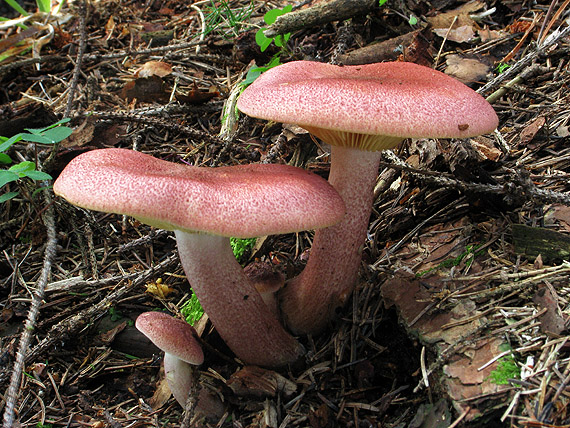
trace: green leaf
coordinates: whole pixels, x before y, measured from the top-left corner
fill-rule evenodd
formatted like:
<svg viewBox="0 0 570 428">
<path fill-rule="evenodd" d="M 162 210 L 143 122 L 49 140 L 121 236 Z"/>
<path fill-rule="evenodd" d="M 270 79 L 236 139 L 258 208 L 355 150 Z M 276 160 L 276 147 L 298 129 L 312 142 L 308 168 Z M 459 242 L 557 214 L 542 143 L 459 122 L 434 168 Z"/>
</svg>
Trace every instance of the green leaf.
<svg viewBox="0 0 570 428">
<path fill-rule="evenodd" d="M 17 134 L 7 139 L 1 143 L 0 144 L 0 152 L 4 152 L 5 151 L 12 145 L 17 142 L 21 140 L 21 134 Z"/>
<path fill-rule="evenodd" d="M 273 40 L 274 39 L 268 38 L 263 34 L 264 28 L 262 28 L 256 32 L 256 37 L 255 35 L 256 42 L 260 47 L 261 52 L 264 52 L 269 46 Z"/>
<path fill-rule="evenodd" d="M 8 192 L 0 196 L 0 203 L 2 203 L 14 198 L 15 197 L 20 193 L 18 192 Z"/>
<path fill-rule="evenodd" d="M 387 3 L 388 0 L 379 0 L 379 6 L 383 6 L 386 2 Z"/>
<path fill-rule="evenodd" d="M 51 0 L 36 0 L 36 3 L 40 12 L 49 13 L 51 10 Z"/>
<path fill-rule="evenodd" d="M 59 126 L 63 124 L 67 123 L 72 119 L 68 118 L 64 118 L 53 124 L 43 128 L 34 128 L 26 129 L 26 132 L 27 131 L 34 134 L 40 134 L 48 130 Z"/>
<path fill-rule="evenodd" d="M 28 177 L 33 180 L 51 180 L 52 176 L 46 173 L 41 171 L 34 170 L 26 173 L 25 174 L 26 177 Z"/>
<path fill-rule="evenodd" d="M 19 175 L 13 172 L 5 170 L 0 170 L 0 188 L 4 186 L 6 184 L 10 182 L 16 181 L 19 179 Z"/>
<path fill-rule="evenodd" d="M 410 15 L 409 20 L 409 24 L 412 25 L 416 25 L 418 21 L 416 17 L 414 15 Z"/>
<path fill-rule="evenodd" d="M 269 11 L 264 15 L 264 19 L 265 23 L 269 25 L 273 24 L 276 20 L 278 16 L 284 15 L 292 10 L 292 5 L 288 5 L 281 9 L 273 9 Z"/>
<path fill-rule="evenodd" d="M 1 153 L 0 154 L 0 164 L 8 164 L 12 163 L 12 159 L 7 154 Z"/>
<path fill-rule="evenodd" d="M 7 170 L 17 174 L 21 177 L 26 175 L 29 171 L 34 171 L 36 167 L 34 163 L 29 161 L 23 161 L 18 164 L 14 165 Z"/>
<path fill-rule="evenodd" d="M 43 134 L 43 136 L 53 141 L 53 143 L 57 143 L 69 137 L 73 133 L 73 129 L 68 127 L 61 126 L 59 127 L 53 128 L 46 130 Z"/>
<path fill-rule="evenodd" d="M 20 135 L 22 135 L 22 140 L 36 143 L 49 145 L 54 143 L 52 140 L 42 135 L 38 134 L 27 134 L 25 133 Z"/>
</svg>

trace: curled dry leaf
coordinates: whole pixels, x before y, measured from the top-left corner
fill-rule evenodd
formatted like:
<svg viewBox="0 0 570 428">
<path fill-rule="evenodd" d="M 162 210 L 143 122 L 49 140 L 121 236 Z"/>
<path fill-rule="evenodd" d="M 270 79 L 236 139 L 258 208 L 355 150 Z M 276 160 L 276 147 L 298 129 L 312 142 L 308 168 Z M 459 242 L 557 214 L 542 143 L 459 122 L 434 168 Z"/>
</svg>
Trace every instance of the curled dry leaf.
<svg viewBox="0 0 570 428">
<path fill-rule="evenodd" d="M 172 73 L 172 66 L 166 62 L 158 61 L 148 61 L 141 67 L 135 72 L 135 76 L 140 78 L 144 78 L 153 76 L 164 77 Z"/>
</svg>

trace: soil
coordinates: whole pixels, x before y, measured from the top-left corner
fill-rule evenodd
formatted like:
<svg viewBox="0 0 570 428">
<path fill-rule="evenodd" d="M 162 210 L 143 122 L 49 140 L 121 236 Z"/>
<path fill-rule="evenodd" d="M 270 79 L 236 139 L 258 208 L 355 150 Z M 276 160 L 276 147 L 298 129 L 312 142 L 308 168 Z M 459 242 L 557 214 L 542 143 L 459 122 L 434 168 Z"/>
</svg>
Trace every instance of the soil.
<svg viewBox="0 0 570 428">
<path fill-rule="evenodd" d="M 33 15 L 23 27 L 11 23 L 0 28 L 0 135 L 8 138 L 27 129 L 47 127 L 66 117 L 73 134 L 57 145 L 18 142 L 5 151 L 14 162 L 31 161 L 55 179 L 71 159 L 88 150 L 113 147 L 131 148 L 169 161 L 207 167 L 253 163 L 288 163 L 328 177 L 330 148 L 299 128 L 226 113 L 249 70 L 272 61 L 313 60 L 347 65 L 387 61 L 409 61 L 433 67 L 465 82 L 491 102 L 501 120 L 496 133 L 464 140 L 405 140 L 396 150 L 384 152 L 357 289 L 335 320 L 319 335 L 299 338 L 308 353 L 293 365 L 275 370 L 259 370 L 246 366 L 234 356 L 205 317 L 200 329 L 206 359 L 195 375 L 201 379 L 193 397 L 204 387 L 224 401 L 224 412 L 205 420 L 193 414 L 194 399 L 188 401 L 186 413 L 164 387 L 161 352 L 133 327 L 139 313 L 160 309 L 177 316 L 192 293 L 178 260 L 173 235 L 126 217 L 80 209 L 53 195 L 50 183 L 23 178 L 3 185 L 0 195 L 17 192 L 0 210 L 0 406 L 5 427 L 351 427 L 570 426 L 567 410 L 570 377 L 569 304 L 570 163 L 568 91 L 569 73 L 568 2 L 492 1 L 356 1 L 346 10 L 344 1 L 294 2 L 292 14 L 318 6 L 319 11 L 292 32 L 283 49 L 273 44 L 262 53 L 254 38 L 266 12 L 286 6 L 287 2 L 209 1 L 200 2 L 103 0 L 92 2 L 77 1 L 47 15 Z M 310 251 L 312 232 L 262 238 L 242 263 L 264 262 L 288 279 L 301 271 Z M 20 16 L 6 7 L 0 11 L 11 18 Z M 327 17 L 331 8 L 344 16 Z"/>
</svg>

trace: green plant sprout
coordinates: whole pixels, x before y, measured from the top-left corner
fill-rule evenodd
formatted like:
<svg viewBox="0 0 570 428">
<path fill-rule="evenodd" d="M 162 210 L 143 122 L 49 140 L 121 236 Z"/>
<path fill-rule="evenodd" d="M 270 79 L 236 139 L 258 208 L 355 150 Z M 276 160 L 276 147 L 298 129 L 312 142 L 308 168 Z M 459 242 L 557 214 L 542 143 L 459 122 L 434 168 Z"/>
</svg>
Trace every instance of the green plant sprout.
<svg viewBox="0 0 570 428">
<path fill-rule="evenodd" d="M 291 33 L 284 34 L 269 38 L 264 35 L 265 28 L 262 28 L 257 31 L 255 39 L 256 39 L 256 43 L 260 46 L 261 52 L 263 52 L 271 45 L 272 41 L 277 47 L 284 48 L 291 35 Z M 288 5 L 281 9 L 273 9 L 267 12 L 264 16 L 264 20 L 267 25 L 273 24 L 279 16 L 286 14 L 292 10 L 292 5 Z"/>
<path fill-rule="evenodd" d="M 500 63 L 496 66 L 496 71 L 500 74 L 501 74 L 509 68 L 510 68 L 510 64 Z"/>
<path fill-rule="evenodd" d="M 221 1 L 218 6 L 213 0 L 211 0 L 205 19 L 206 23 L 206 28 L 204 32 L 204 36 L 214 31 L 218 32 L 223 38 L 238 36 L 241 26 L 250 19 L 254 9 L 253 1 L 247 6 L 235 9 L 231 9 L 228 1 Z M 222 28 L 227 28 L 226 32 Z"/>
<path fill-rule="evenodd" d="M 379 6 L 383 6 L 386 2 L 387 3 L 388 0 L 379 0 Z"/>
<path fill-rule="evenodd" d="M 52 9 L 53 5 L 52 0 L 36 0 L 37 10 L 41 13 L 46 14 L 50 14 L 56 15 L 60 13 L 62 6 L 63 8 L 64 1 L 59 1 L 57 6 L 53 11 Z M 4 0 L 5 3 L 13 9 L 20 15 L 23 17 L 29 17 L 32 15 L 24 9 L 16 0 Z M 10 21 L 10 19 L 5 17 L 0 17 L 0 21 Z M 19 25 L 25 28 L 27 27 L 21 24 Z"/>
<path fill-rule="evenodd" d="M 509 384 L 509 379 L 520 379 L 521 369 L 512 354 L 509 354 L 499 359 L 498 364 L 496 369 L 491 372 L 488 379 L 493 383 L 497 385 L 504 385 Z"/>
<path fill-rule="evenodd" d="M 243 239 L 235 238 L 230 238 L 230 242 L 232 249 L 234 255 L 238 261 L 238 262 L 242 263 L 246 260 L 243 260 L 245 254 L 251 251 L 256 242 L 256 238 Z"/>
<path fill-rule="evenodd" d="M 195 294 L 193 293 L 190 299 L 183 304 L 180 310 L 185 319 L 190 325 L 194 325 L 202 316 L 204 312 L 202 307 Z"/>
<path fill-rule="evenodd" d="M 8 138 L 4 137 L 0 137 L 0 165 L 8 165 L 14 163 L 9 155 L 5 153 L 12 145 L 20 141 L 24 141 L 47 145 L 52 145 L 58 143 L 71 135 L 74 130 L 61 124 L 67 123 L 70 119 L 64 119 L 54 124 L 44 128 L 38 129 L 26 129 L 27 133 L 20 133 Z M 23 161 L 9 167 L 8 169 L 0 169 L 0 188 L 7 184 L 24 178 L 28 178 L 32 180 L 48 180 L 53 178 L 49 174 L 37 170 L 35 162 L 27 161 Z M 0 203 L 5 202 L 17 196 L 19 192 L 8 192 L 0 195 Z"/>
<path fill-rule="evenodd" d="M 191 298 L 183 304 L 180 310 L 185 319 L 190 325 L 194 325 L 203 315 L 204 311 L 195 294 L 192 294 Z M 230 244 L 231 244 L 233 253 L 237 260 L 241 263 L 244 255 L 252 249 L 256 242 L 256 238 L 243 239 L 237 238 L 230 238 Z"/>
<path fill-rule="evenodd" d="M 244 80 L 241 84 L 242 88 L 243 89 L 255 81 L 262 73 L 281 64 L 281 55 L 286 49 L 286 44 L 292 34 L 290 33 L 269 38 L 264 35 L 265 28 L 260 28 L 256 34 L 256 42 L 260 48 L 261 52 L 263 52 L 274 42 L 276 46 L 281 48 L 279 52 L 273 56 L 271 60 L 266 65 L 255 67 L 249 70 Z M 287 5 L 282 9 L 273 9 L 267 12 L 264 16 L 264 20 L 268 26 L 274 23 L 277 17 L 289 12 L 293 9 L 291 5 Z"/>
<path fill-rule="evenodd" d="M 244 88 L 252 83 L 264 72 L 268 70 L 281 64 L 280 55 L 282 53 L 278 53 L 264 66 L 254 67 L 249 70 L 245 78 L 241 83 L 242 87 Z"/>
</svg>

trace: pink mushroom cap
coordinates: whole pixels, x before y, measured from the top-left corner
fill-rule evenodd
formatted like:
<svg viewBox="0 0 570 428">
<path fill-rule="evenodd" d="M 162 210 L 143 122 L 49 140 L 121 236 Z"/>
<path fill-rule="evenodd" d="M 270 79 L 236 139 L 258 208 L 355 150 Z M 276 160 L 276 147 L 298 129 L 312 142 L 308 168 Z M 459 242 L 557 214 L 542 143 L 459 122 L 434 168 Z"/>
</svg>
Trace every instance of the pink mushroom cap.
<svg viewBox="0 0 570 428">
<path fill-rule="evenodd" d="M 287 62 L 264 73 L 240 95 L 237 105 L 242 112 L 257 118 L 287 123 L 294 123 L 308 130 L 329 143 L 374 151 L 392 147 L 404 138 L 464 138 L 491 132 L 498 126 L 498 118 L 491 105 L 481 96 L 459 81 L 438 71 L 412 63 L 402 62 L 391 62 L 351 66 L 340 66 L 308 61 Z M 384 138 L 352 141 L 351 133 L 382 136 Z M 328 131 L 343 133 L 341 137 L 332 135 Z"/>
<path fill-rule="evenodd" d="M 202 168 L 164 161 L 142 153 L 125 149 L 100 149 L 84 153 L 73 159 L 62 172 L 54 184 L 54 192 L 71 203 L 84 208 L 133 216 L 142 222 L 159 228 L 189 232 L 203 232 L 221 236 L 246 238 L 274 234 L 287 233 L 330 226 L 341 220 L 344 215 L 344 203 L 332 186 L 319 176 L 288 165 L 256 164 L 214 168 Z"/>
<path fill-rule="evenodd" d="M 183 361 L 193 365 L 200 365 L 204 360 L 203 352 L 200 343 L 196 338 L 197 334 L 195 330 L 191 325 L 184 321 L 173 317 L 165 313 L 157 312 L 145 312 L 138 316 L 135 323 L 136 328 L 146 336 L 161 350 Z"/>
</svg>

